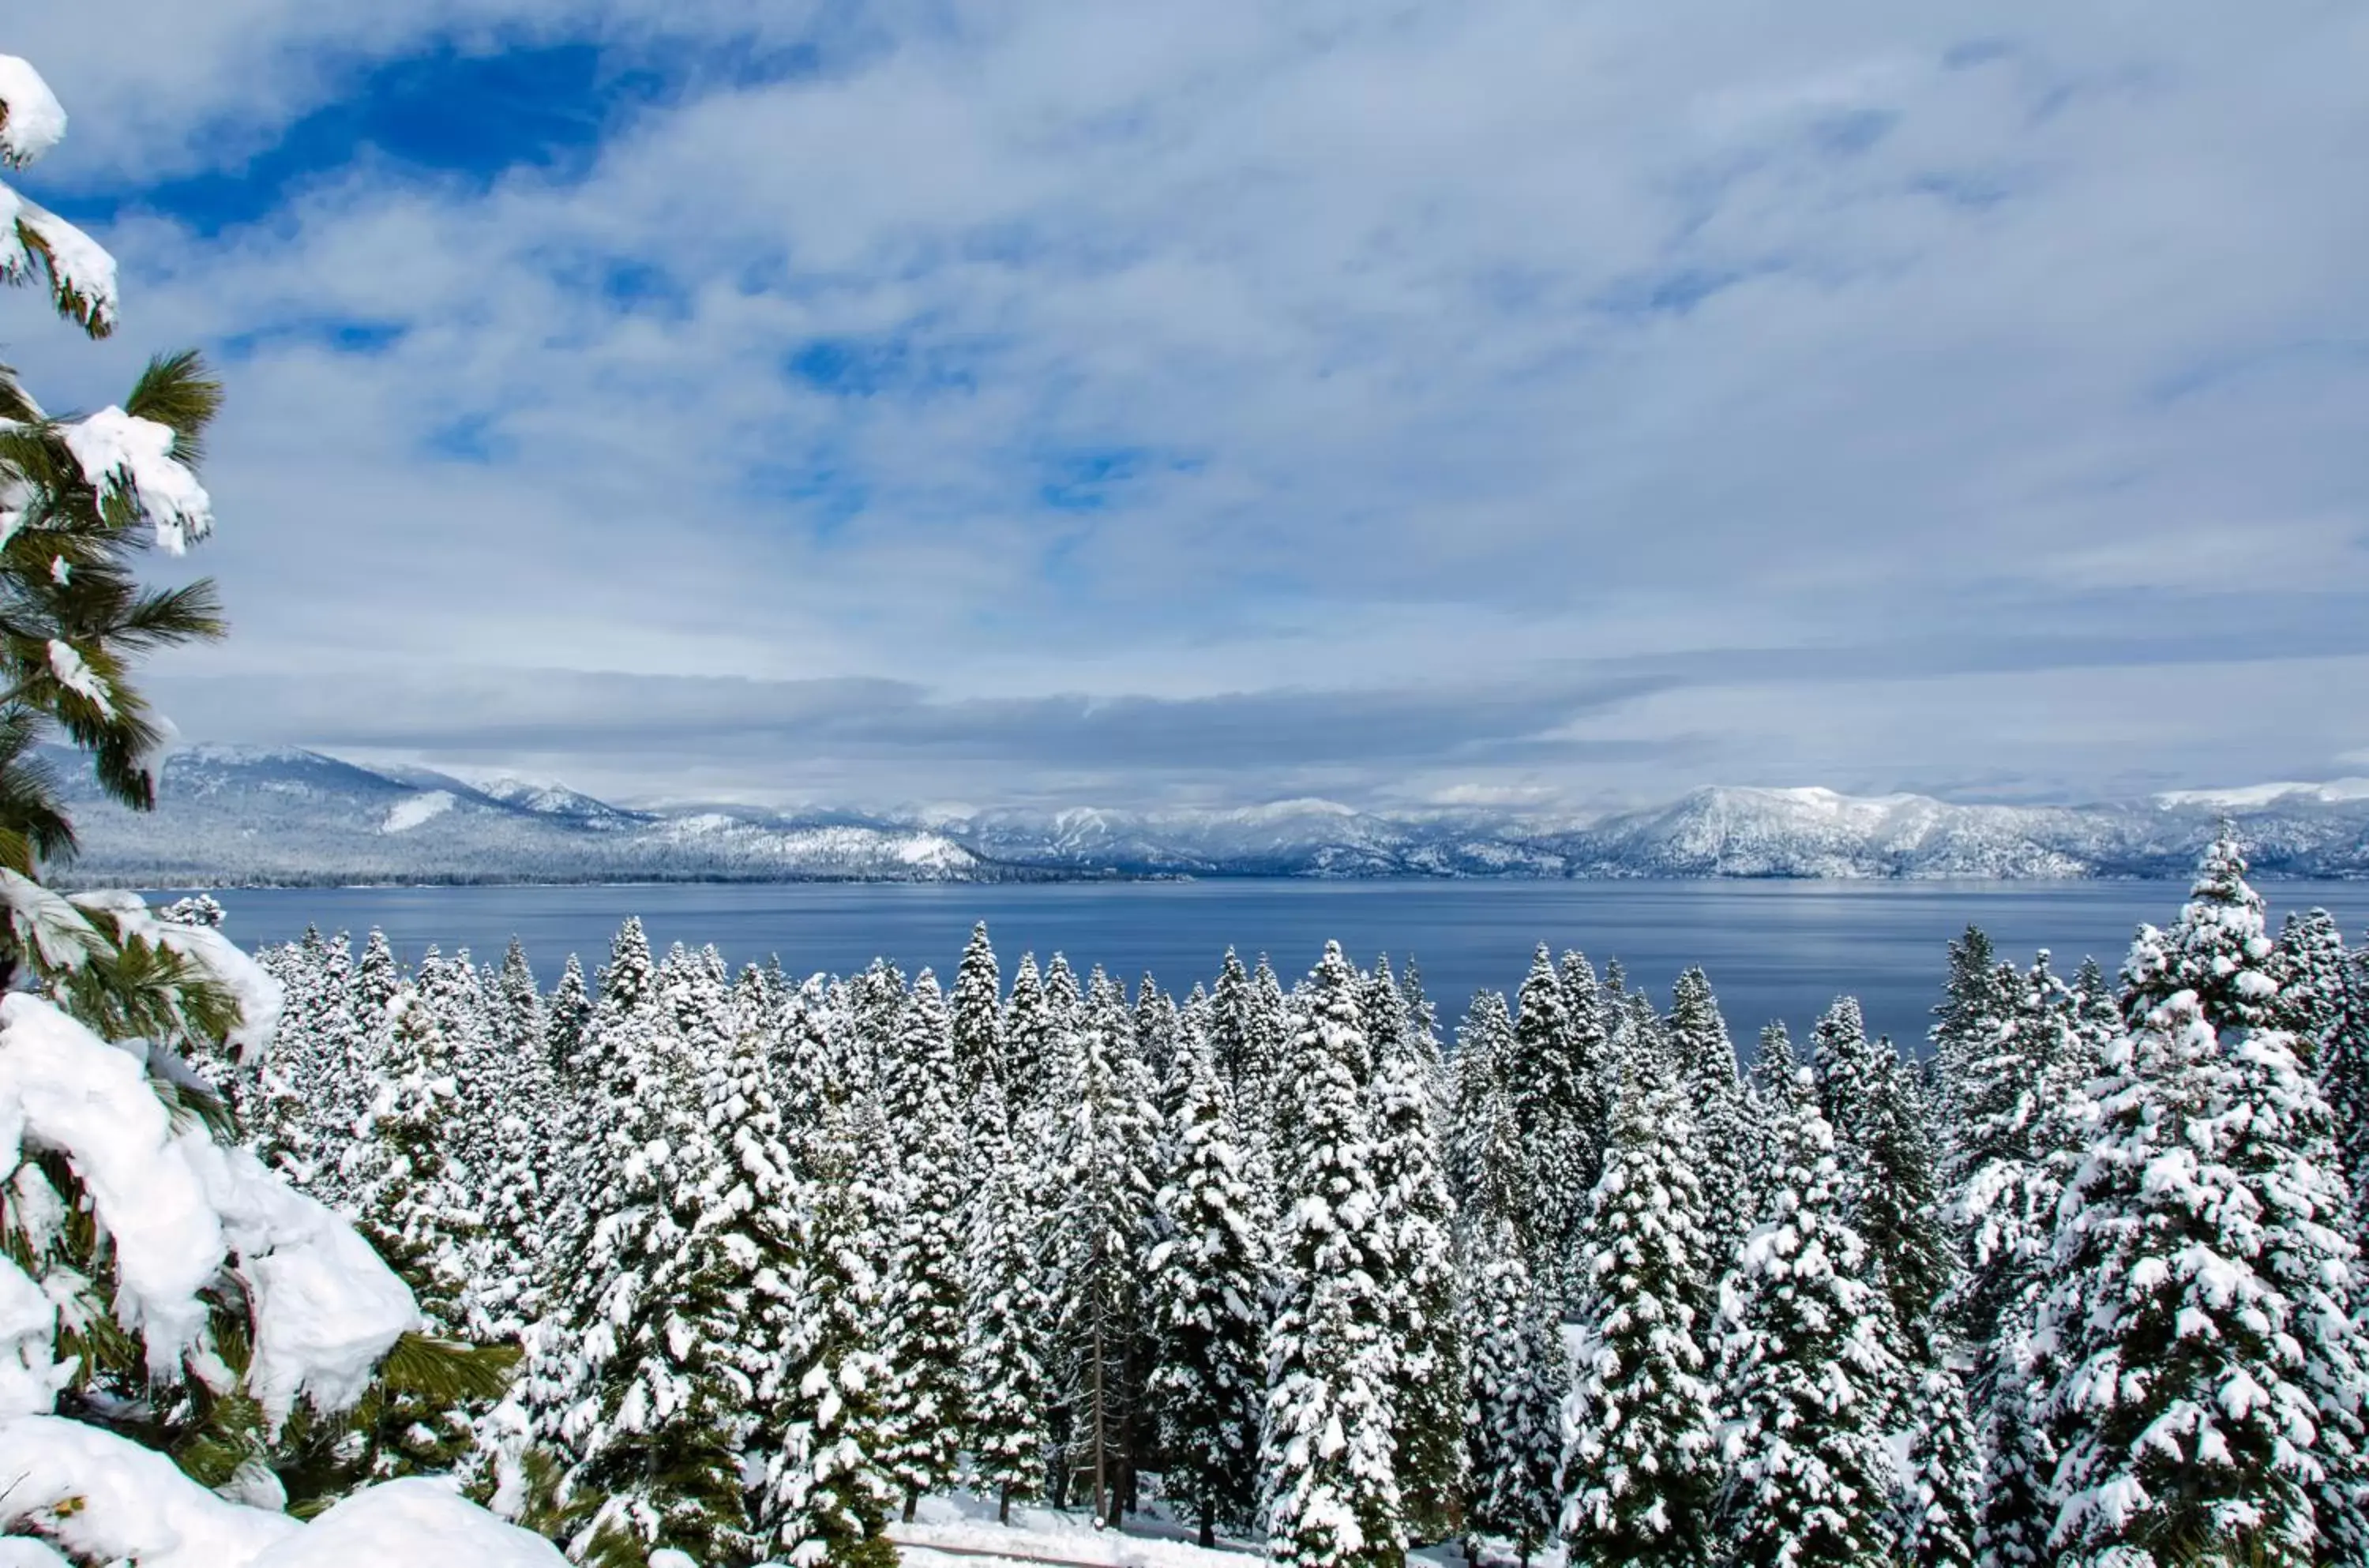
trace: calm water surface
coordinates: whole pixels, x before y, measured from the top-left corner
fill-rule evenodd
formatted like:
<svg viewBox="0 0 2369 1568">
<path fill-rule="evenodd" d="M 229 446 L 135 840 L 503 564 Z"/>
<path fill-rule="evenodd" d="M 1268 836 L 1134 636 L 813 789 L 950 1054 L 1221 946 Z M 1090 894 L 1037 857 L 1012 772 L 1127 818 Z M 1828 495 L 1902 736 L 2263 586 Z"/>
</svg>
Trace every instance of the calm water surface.
<svg viewBox="0 0 2369 1568">
<path fill-rule="evenodd" d="M 734 965 L 776 954 L 794 973 L 853 970 L 885 954 L 910 972 L 929 965 L 949 980 L 972 922 L 987 920 L 1007 979 L 1021 952 L 1065 952 L 1081 974 L 1096 963 L 1130 981 L 1147 970 L 1180 995 L 1215 972 L 1225 947 L 1270 955 L 1287 980 L 1312 966 L 1327 939 L 1338 939 L 1364 964 L 1379 954 L 1418 959 L 1426 989 L 1450 1025 L 1477 988 L 1517 988 L 1537 942 L 1583 948 L 1600 966 L 1613 956 L 1665 1000 L 1675 975 L 1691 962 L 1705 966 L 1741 1045 L 1769 1019 L 1783 1018 L 1800 1036 L 1838 992 L 1859 995 L 1873 1029 L 1920 1040 L 1946 969 L 1946 943 L 1973 921 L 2020 964 L 2046 945 L 2067 973 L 2090 953 L 2113 970 L 2139 921 L 2169 921 L 2185 898 L 2182 883 L 1454 882 L 1241 881 L 1044 886 L 808 885 L 222 890 L 231 933 L 247 945 L 293 939 L 308 924 L 361 933 L 378 925 L 407 961 L 432 943 L 492 959 L 517 934 L 547 988 L 571 951 L 595 967 L 620 921 L 639 913 L 654 945 L 714 943 Z M 2288 910 L 2325 906 L 2352 938 L 2369 922 L 2369 884 L 2264 883 L 2273 922 Z"/>
</svg>

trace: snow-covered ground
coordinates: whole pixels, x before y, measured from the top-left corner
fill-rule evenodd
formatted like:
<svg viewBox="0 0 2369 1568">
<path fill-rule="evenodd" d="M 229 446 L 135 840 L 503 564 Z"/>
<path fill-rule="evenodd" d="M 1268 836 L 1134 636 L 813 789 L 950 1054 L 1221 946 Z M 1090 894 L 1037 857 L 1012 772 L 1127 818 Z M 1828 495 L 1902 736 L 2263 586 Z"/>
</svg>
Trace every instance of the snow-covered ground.
<svg viewBox="0 0 2369 1568">
<path fill-rule="evenodd" d="M 1265 1556 L 1259 1542 L 1221 1536 L 1215 1550 L 1198 1547 L 1195 1529 L 1155 1502 L 1130 1516 L 1119 1531 L 1098 1527 L 1088 1509 L 1062 1510 L 1015 1503 L 1010 1526 L 998 1524 L 994 1501 L 967 1493 L 923 1498 L 912 1523 L 892 1522 L 889 1528 L 903 1561 L 914 1568 L 995 1568 L 999 1564 L 1074 1564 L 1081 1568 L 1242 1568 Z M 1409 1561 L 1418 1568 L 1465 1568 L 1462 1544 L 1450 1543 L 1409 1552 Z M 1560 1552 L 1534 1554 L 1531 1568 L 1560 1568 Z M 1484 1553 L 1488 1562 L 1499 1562 L 1498 1553 Z M 1514 1562 L 1509 1550 L 1501 1561 Z"/>
</svg>

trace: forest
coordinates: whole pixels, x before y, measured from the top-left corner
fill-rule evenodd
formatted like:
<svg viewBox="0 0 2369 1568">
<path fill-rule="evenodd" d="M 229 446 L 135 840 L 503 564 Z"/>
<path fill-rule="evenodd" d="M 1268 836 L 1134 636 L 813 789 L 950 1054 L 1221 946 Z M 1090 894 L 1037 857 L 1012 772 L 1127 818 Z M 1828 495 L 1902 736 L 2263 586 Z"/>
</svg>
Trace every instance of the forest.
<svg viewBox="0 0 2369 1568">
<path fill-rule="evenodd" d="M 2361 1562 L 2364 1524 L 2360 1204 L 2369 985 L 2326 914 L 2291 914 L 2274 936 L 2236 844 L 2221 842 L 2171 924 L 2141 930 L 2119 974 L 2007 962 L 1976 929 L 1958 942 L 1925 1050 L 1870 1038 L 1847 997 L 1798 1045 L 1771 1024 L 1745 1068 L 1700 969 L 1662 1003 L 1579 954 L 1539 950 L 1516 998 L 1482 992 L 1449 1032 L 1413 969 L 1358 968 L 1334 945 L 1295 982 L 1234 956 L 1184 996 L 1024 955 L 1006 976 L 982 925 L 955 975 L 729 973 L 713 949 L 656 955 L 629 921 L 594 978 L 573 960 L 546 994 L 516 948 L 495 967 L 431 952 L 405 974 L 383 939 L 307 938 L 263 956 L 288 999 L 272 1054 L 219 1065 L 255 1150 L 295 1184 L 350 1215 L 411 1285 L 440 1334 L 518 1356 L 504 1392 L 358 1423 L 354 1474 L 446 1473 L 590 1563 L 887 1562 L 889 1521 L 949 1489 L 1092 1511 L 1116 1526 L 1149 1506 L 1290 1563 L 1393 1565 L 1409 1546 L 1459 1539 L 1477 1560 L 1559 1550 L 1574 1563 Z"/>
</svg>

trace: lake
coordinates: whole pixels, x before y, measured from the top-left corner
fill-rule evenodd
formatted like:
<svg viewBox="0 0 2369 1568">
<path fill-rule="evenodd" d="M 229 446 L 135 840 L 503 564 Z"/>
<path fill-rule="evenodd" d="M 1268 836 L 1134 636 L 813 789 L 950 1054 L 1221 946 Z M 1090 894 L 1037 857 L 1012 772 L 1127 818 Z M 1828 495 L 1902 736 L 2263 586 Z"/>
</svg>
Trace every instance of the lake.
<svg viewBox="0 0 2369 1568">
<path fill-rule="evenodd" d="M 2174 919 L 2186 886 L 2169 882 L 1998 883 L 1367 881 L 1215 880 L 1086 885 L 716 885 L 219 890 L 232 935 L 247 946 L 294 939 L 308 924 L 360 934 L 380 926 L 407 962 L 431 943 L 494 960 L 517 934 L 547 990 L 571 951 L 595 970 L 618 923 L 639 913 L 654 945 L 715 943 L 733 965 L 778 954 L 792 973 L 849 972 L 885 954 L 910 973 L 928 965 L 948 983 L 971 924 L 986 919 L 1007 979 L 1023 951 L 1064 952 L 1082 975 L 1096 963 L 1130 982 L 1148 970 L 1180 995 L 1215 973 L 1225 947 L 1271 955 L 1286 983 L 1313 966 L 1326 939 L 1339 939 L 1359 963 L 1413 956 L 1448 1031 L 1476 988 L 1516 989 L 1537 942 L 1585 950 L 1600 967 L 1614 956 L 1665 1004 L 1673 978 L 1690 963 L 1706 967 L 1741 1047 L 1771 1018 L 1783 1018 L 1799 1037 L 1837 993 L 1860 996 L 1872 1030 L 1921 1041 L 1946 971 L 1946 944 L 1972 921 L 2020 965 L 2044 944 L 2068 975 L 2089 953 L 2114 970 L 2138 921 Z M 2327 907 L 2354 937 L 2369 923 L 2369 883 L 2263 883 L 2273 925 L 2288 909 Z"/>
</svg>

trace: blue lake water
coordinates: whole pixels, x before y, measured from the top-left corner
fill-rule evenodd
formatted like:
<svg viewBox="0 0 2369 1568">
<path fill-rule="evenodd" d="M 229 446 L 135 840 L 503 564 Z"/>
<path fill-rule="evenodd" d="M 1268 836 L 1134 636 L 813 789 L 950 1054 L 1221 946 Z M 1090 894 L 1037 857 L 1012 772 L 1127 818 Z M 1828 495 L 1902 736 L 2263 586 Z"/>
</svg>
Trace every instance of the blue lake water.
<svg viewBox="0 0 2369 1568">
<path fill-rule="evenodd" d="M 949 979 L 973 921 L 987 920 L 1007 979 L 1022 952 L 1064 952 L 1081 974 L 1096 963 L 1129 981 L 1148 971 L 1179 995 L 1215 973 L 1225 947 L 1270 955 L 1288 984 L 1337 938 L 1360 963 L 1413 956 L 1448 1028 L 1478 988 L 1516 989 L 1538 941 L 1622 961 L 1632 979 L 1665 1000 L 1675 975 L 1692 962 L 1705 966 L 1741 1047 L 1769 1019 L 1783 1018 L 1799 1037 L 1837 993 L 1860 996 L 1872 1029 L 1920 1041 L 1946 970 L 1946 943 L 1973 921 L 2020 964 L 2046 945 L 2068 975 L 2085 954 L 2115 969 L 2137 922 L 2172 920 L 2186 894 L 2180 883 L 1457 882 L 1227 881 L 1047 886 L 741 885 L 222 890 L 231 934 L 246 945 L 293 939 L 311 922 L 326 931 L 383 928 L 406 962 L 432 943 L 492 960 L 517 934 L 547 989 L 572 951 L 595 968 L 623 919 L 639 913 L 654 944 L 714 943 L 734 965 L 778 954 L 792 973 L 851 971 L 885 954 L 910 973 L 927 966 Z M 2369 883 L 2263 883 L 2273 923 L 2289 909 L 2328 907 L 2354 938 L 2369 924 Z"/>
</svg>

